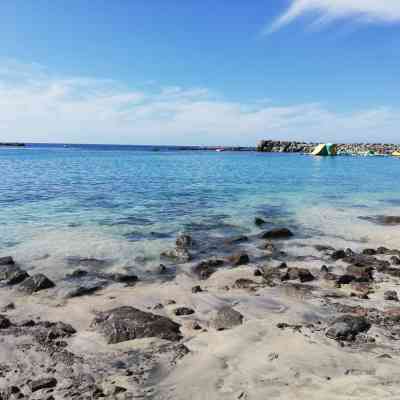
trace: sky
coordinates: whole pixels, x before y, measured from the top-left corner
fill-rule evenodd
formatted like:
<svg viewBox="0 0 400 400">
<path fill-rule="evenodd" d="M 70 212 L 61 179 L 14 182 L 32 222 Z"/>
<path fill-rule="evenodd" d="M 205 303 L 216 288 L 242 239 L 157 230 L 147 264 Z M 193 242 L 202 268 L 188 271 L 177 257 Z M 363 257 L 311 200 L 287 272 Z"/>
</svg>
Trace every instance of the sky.
<svg viewBox="0 0 400 400">
<path fill-rule="evenodd" d="M 0 4 L 0 141 L 182 145 L 234 145 L 253 146 L 258 139 L 298 140 L 324 142 L 400 142 L 400 0 L 230 0 L 43 0 L 2 0 Z"/>
</svg>

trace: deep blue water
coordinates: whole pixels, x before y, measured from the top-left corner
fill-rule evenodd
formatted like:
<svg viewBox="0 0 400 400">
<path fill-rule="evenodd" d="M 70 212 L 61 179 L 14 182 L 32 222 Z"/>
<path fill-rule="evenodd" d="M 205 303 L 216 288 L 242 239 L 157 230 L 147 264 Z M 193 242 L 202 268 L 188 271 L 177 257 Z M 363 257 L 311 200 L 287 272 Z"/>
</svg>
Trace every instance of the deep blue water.
<svg viewBox="0 0 400 400">
<path fill-rule="evenodd" d="M 0 148 L 0 252 L 34 239 L 50 237 L 50 233 L 62 230 L 67 235 L 82 235 L 92 232 L 96 243 L 102 240 L 116 240 L 123 246 L 142 242 L 170 240 L 178 231 L 210 229 L 225 235 L 253 229 L 252 220 L 256 214 L 290 223 L 311 207 L 355 209 L 362 215 L 400 205 L 400 160 L 389 157 L 353 157 L 315 158 L 307 155 L 273 154 L 250 152 L 226 152 L 178 150 L 172 147 L 155 147 L 84 145 L 31 145 L 25 148 Z M 85 235 L 85 245 L 90 247 L 91 235 Z"/>
</svg>

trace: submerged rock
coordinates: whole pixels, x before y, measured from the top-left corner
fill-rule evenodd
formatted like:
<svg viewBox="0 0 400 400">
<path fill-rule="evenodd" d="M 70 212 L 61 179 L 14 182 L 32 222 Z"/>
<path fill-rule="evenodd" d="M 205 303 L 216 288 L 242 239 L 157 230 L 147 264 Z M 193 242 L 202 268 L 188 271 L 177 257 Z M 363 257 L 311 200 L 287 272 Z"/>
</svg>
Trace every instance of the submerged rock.
<svg viewBox="0 0 400 400">
<path fill-rule="evenodd" d="M 228 245 L 231 245 L 243 243 L 249 241 L 249 239 L 247 236 L 243 235 L 238 235 L 240 236 L 237 236 L 230 238 L 224 240 L 224 243 Z"/>
<path fill-rule="evenodd" d="M 240 278 L 236 280 L 233 286 L 234 288 L 241 289 L 247 289 L 252 287 L 257 283 L 253 281 L 254 280 L 244 278 Z"/>
<path fill-rule="evenodd" d="M 299 281 L 303 283 L 306 282 L 313 281 L 315 278 L 308 269 L 303 268 L 291 267 L 286 272 L 281 278 L 282 281 L 293 280 L 301 280 Z"/>
<path fill-rule="evenodd" d="M 396 256 L 392 256 L 390 259 L 390 260 L 392 264 L 392 265 L 399 266 L 400 264 L 400 257 Z"/>
<path fill-rule="evenodd" d="M 92 322 L 92 326 L 106 337 L 107 342 L 111 344 L 139 338 L 154 337 L 174 341 L 179 341 L 182 337 L 180 333 L 180 325 L 165 317 L 142 311 L 138 309 L 128 306 L 123 306 L 108 311 L 99 313 Z"/>
<path fill-rule="evenodd" d="M 68 256 L 70 257 L 66 257 L 66 261 L 69 266 L 82 266 L 95 268 L 99 268 L 104 267 L 110 264 L 110 261 L 98 259 L 97 258 L 73 256 Z"/>
<path fill-rule="evenodd" d="M 259 217 L 255 217 L 254 222 L 255 225 L 257 226 L 261 226 L 265 224 L 266 222 L 263 218 Z"/>
<path fill-rule="evenodd" d="M 365 317 L 361 316 L 347 315 L 343 315 L 336 319 L 331 325 L 326 332 L 326 337 L 337 340 L 354 340 L 359 333 L 368 331 L 370 329 L 371 325 Z"/>
<path fill-rule="evenodd" d="M 292 231 L 287 228 L 275 228 L 270 230 L 263 233 L 262 236 L 263 239 L 283 239 L 292 237 L 293 235 Z"/>
<path fill-rule="evenodd" d="M 224 306 L 218 311 L 216 316 L 211 323 L 213 327 L 217 330 L 223 330 L 230 329 L 243 323 L 243 315 L 229 306 Z"/>
<path fill-rule="evenodd" d="M 0 329 L 6 329 L 10 327 L 11 325 L 11 321 L 10 323 L 9 319 L 4 316 L 0 314 Z"/>
<path fill-rule="evenodd" d="M 55 287 L 55 284 L 48 278 L 43 274 L 39 273 L 30 277 L 23 281 L 19 287 L 19 291 L 20 290 L 28 294 Z"/>
</svg>

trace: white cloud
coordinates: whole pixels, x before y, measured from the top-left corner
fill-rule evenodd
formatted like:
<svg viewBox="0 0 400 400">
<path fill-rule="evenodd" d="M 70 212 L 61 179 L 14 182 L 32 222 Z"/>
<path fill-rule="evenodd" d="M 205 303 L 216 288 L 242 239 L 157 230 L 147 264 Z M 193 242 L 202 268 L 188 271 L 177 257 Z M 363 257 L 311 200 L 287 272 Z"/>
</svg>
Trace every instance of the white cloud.
<svg viewBox="0 0 400 400">
<path fill-rule="evenodd" d="M 358 22 L 373 23 L 396 23 L 400 22 L 400 0 L 292 0 L 291 4 L 287 10 L 279 17 L 274 22 L 265 32 L 266 33 L 277 30 L 303 15 L 311 14 L 315 17 L 314 24 L 323 24 L 328 23 L 334 20 L 350 18 L 354 19 Z"/>
<path fill-rule="evenodd" d="M 319 104 L 304 104 L 277 106 L 270 99 L 267 103 L 264 98 L 259 101 L 241 103 L 224 99 L 206 88 L 191 88 L 173 87 L 157 88 L 153 85 L 146 90 L 132 90 L 115 81 L 80 77 L 55 77 L 41 68 L 23 67 L 7 70 L 6 65 L 0 65 L 0 141 L 149 144 L 178 144 L 197 145 L 201 144 L 254 145 L 259 138 L 328 141 L 398 141 L 398 133 L 400 126 L 400 111 L 390 107 L 382 107 L 345 113 L 333 112 Z"/>
</svg>

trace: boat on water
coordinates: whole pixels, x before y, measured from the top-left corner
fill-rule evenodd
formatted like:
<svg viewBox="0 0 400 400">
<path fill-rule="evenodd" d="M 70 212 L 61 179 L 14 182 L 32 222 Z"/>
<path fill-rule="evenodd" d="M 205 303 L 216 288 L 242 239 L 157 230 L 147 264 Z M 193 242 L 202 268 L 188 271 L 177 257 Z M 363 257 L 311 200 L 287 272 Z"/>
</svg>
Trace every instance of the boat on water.
<svg viewBox="0 0 400 400">
<path fill-rule="evenodd" d="M 218 148 L 214 151 L 219 152 L 223 152 L 226 150 L 222 148 Z"/>
</svg>

